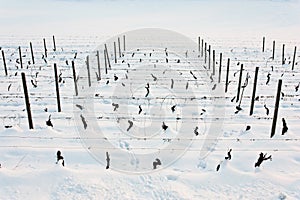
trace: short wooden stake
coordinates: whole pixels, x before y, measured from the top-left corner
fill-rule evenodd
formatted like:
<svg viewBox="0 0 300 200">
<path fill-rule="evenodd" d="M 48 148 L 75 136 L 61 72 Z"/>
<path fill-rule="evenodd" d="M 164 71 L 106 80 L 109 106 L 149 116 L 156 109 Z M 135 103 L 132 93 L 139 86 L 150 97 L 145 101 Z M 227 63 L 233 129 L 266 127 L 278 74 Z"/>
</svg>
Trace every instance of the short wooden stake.
<svg viewBox="0 0 300 200">
<path fill-rule="evenodd" d="M 257 83 L 258 75 L 259 67 L 256 67 L 255 72 L 254 82 L 253 87 L 252 97 L 251 101 L 250 112 L 250 116 L 253 114 L 254 106 L 256 95 L 256 91 Z"/>
<path fill-rule="evenodd" d="M 25 73 L 23 71 L 21 74 L 23 86 L 24 91 L 25 101 L 27 113 L 28 119 L 29 129 L 33 129 L 33 125 L 31 111 L 28 92 L 26 81 Z"/>
<path fill-rule="evenodd" d="M 276 98 L 275 107 L 273 121 L 272 123 L 271 136 L 270 135 L 271 138 L 275 135 L 276 127 L 277 120 L 278 114 L 279 105 L 281 93 L 282 80 L 280 79 L 279 78 L 278 85 L 277 94 Z"/>
<path fill-rule="evenodd" d="M 54 63 L 54 67 L 55 83 L 56 88 L 57 104 L 58 112 L 61 112 L 60 95 L 59 90 L 59 83 L 57 71 L 57 67 L 56 63 Z"/>
</svg>

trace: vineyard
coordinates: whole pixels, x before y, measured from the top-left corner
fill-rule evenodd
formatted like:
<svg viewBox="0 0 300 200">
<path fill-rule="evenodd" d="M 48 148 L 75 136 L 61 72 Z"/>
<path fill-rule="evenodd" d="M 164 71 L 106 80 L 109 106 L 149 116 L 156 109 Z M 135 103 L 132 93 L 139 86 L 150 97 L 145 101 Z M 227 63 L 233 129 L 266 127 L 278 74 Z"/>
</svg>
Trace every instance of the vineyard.
<svg viewBox="0 0 300 200">
<path fill-rule="evenodd" d="M 219 39 L 202 36 L 191 39 L 171 31 L 146 29 L 145 32 L 133 31 L 112 38 L 108 37 L 24 37 L 6 36 L 1 38 L 0 80 L 1 84 L 0 103 L 0 165 L 0 199 L 118 199 L 122 197 L 126 199 L 199 199 L 209 197 L 213 198 L 256 199 L 300 199 L 300 185 L 299 176 L 300 157 L 299 134 L 300 104 L 299 41 L 283 41 L 270 38 Z M 32 124 L 31 130 L 22 80 L 21 73 L 25 74 Z M 263 162 L 259 168 L 254 166 L 261 152 L 273 158 Z M 61 151 L 64 158 L 64 167 L 56 159 L 56 151 Z M 230 159 L 225 158 L 230 153 Z"/>
</svg>

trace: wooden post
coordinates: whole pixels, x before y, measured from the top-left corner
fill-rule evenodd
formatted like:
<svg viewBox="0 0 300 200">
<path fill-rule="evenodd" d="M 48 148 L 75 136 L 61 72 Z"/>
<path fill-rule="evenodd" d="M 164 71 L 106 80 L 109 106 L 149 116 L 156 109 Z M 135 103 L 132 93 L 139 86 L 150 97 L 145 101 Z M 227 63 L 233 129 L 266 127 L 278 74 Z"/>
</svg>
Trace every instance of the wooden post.
<svg viewBox="0 0 300 200">
<path fill-rule="evenodd" d="M 285 59 L 284 61 L 285 58 L 284 58 L 285 44 L 283 44 L 282 53 L 282 65 L 286 64 L 285 63 Z"/>
<path fill-rule="evenodd" d="M 21 74 L 23 86 L 24 91 L 25 101 L 27 113 L 28 119 L 29 129 L 33 129 L 33 125 L 31 111 L 29 100 L 28 90 L 27 87 L 25 74 L 23 71 Z"/>
<path fill-rule="evenodd" d="M 295 45 L 293 58 L 292 65 L 292 70 L 294 70 L 295 61 L 296 57 L 296 52 L 297 48 Z"/>
<path fill-rule="evenodd" d="M 111 66 L 108 52 L 107 47 L 106 43 L 105 45 L 104 43 L 105 47 L 105 51 L 108 64 L 109 68 L 110 70 L 111 68 Z M 125 51 L 125 50 L 124 49 L 124 51 Z"/>
<path fill-rule="evenodd" d="M 213 73 L 211 74 L 215 75 L 215 50 L 213 50 L 213 56 L 212 60 L 213 64 L 212 62 L 213 66 Z"/>
<path fill-rule="evenodd" d="M 201 39 L 202 38 L 198 37 L 198 51 L 200 55 L 201 47 L 201 43 L 200 45 L 201 41 Z"/>
<path fill-rule="evenodd" d="M 203 48 L 204 40 L 202 38 L 201 43 L 201 57 L 203 57 Z"/>
<path fill-rule="evenodd" d="M 205 42 L 204 52 L 205 62 L 206 64 L 207 60 L 207 43 Z"/>
<path fill-rule="evenodd" d="M 124 34 L 123 36 L 123 51 L 127 50 L 126 49 L 125 46 L 126 44 L 126 40 L 125 42 L 126 39 Z M 106 49 L 106 51 L 107 51 L 107 50 Z"/>
<path fill-rule="evenodd" d="M 88 77 L 88 86 L 91 87 L 91 81 L 90 74 L 89 61 L 89 56 L 87 56 L 86 58 L 86 62 Z"/>
<path fill-rule="evenodd" d="M 121 49 L 120 38 L 118 36 L 118 44 L 119 56 L 121 59 Z"/>
<path fill-rule="evenodd" d="M 6 77 L 8 75 L 6 63 L 5 57 L 4 50 L 2 50 L 2 56 L 4 68 L 5 74 Z"/>
<path fill-rule="evenodd" d="M 59 90 L 59 83 L 57 71 L 57 66 L 55 62 L 54 64 L 54 68 L 55 82 L 56 88 L 57 104 L 58 112 L 61 112 L 60 95 Z"/>
<path fill-rule="evenodd" d="M 211 60 L 211 45 L 209 45 L 208 50 L 208 67 L 210 70 Z"/>
<path fill-rule="evenodd" d="M 60 112 L 61 112 L 60 102 L 59 89 L 58 81 L 57 68 L 56 63 L 54 63 L 54 68 L 55 84 L 56 93 L 57 107 L 57 111 Z"/>
<path fill-rule="evenodd" d="M 23 68 L 22 55 L 21 51 L 21 47 L 19 45 L 19 56 L 21 68 Z"/>
<path fill-rule="evenodd" d="M 75 96 L 79 96 L 78 95 L 77 80 L 75 68 L 75 64 L 73 59 L 72 63 L 73 77 L 75 89 Z"/>
<path fill-rule="evenodd" d="M 104 54 L 105 68 L 105 73 L 107 74 L 108 73 L 107 68 L 107 63 L 106 50 L 104 48 Z"/>
<path fill-rule="evenodd" d="M 45 56 L 47 59 L 47 54 L 46 41 L 44 37 L 43 39 L 44 47 Z"/>
<path fill-rule="evenodd" d="M 32 60 L 32 64 L 35 64 L 34 56 L 32 44 L 30 41 L 30 47 Z"/>
<path fill-rule="evenodd" d="M 116 46 L 116 42 L 114 42 L 114 58 L 116 64 L 117 62 L 117 57 Z"/>
<path fill-rule="evenodd" d="M 253 113 L 254 105 L 256 96 L 256 92 L 257 82 L 259 67 L 256 67 L 254 80 L 253 89 L 251 102 L 250 111 L 250 117 Z"/>
<path fill-rule="evenodd" d="M 220 61 L 219 65 L 220 63 L 219 68 L 219 72 L 218 83 L 222 82 L 221 81 L 221 77 L 222 63 L 222 53 L 220 53 Z"/>
<path fill-rule="evenodd" d="M 273 47 L 272 58 L 274 61 L 275 57 L 275 39 L 273 42 Z"/>
<path fill-rule="evenodd" d="M 278 85 L 277 94 L 276 98 L 275 107 L 273 120 L 272 124 L 271 135 L 270 137 L 272 138 L 275 134 L 276 128 L 277 119 L 278 115 L 278 111 L 280 99 L 281 93 L 282 80 L 280 79 L 279 78 Z"/>
<path fill-rule="evenodd" d="M 101 80 L 101 76 L 100 65 L 100 57 L 98 49 L 97 51 L 97 55 L 96 53 L 97 59 L 98 73 L 97 81 Z"/>
<path fill-rule="evenodd" d="M 266 51 L 265 50 L 265 37 L 263 37 L 263 41 L 262 52 Z"/>
<path fill-rule="evenodd" d="M 53 47 L 54 45 L 53 51 L 56 51 L 56 45 L 55 40 L 55 36 L 53 34 Z"/>
<path fill-rule="evenodd" d="M 227 67 L 226 78 L 225 89 L 225 93 L 227 93 L 228 89 L 229 80 L 229 76 L 230 62 L 230 58 L 228 58 L 227 63 Z"/>
<path fill-rule="evenodd" d="M 236 102 L 238 102 L 239 101 L 240 91 L 242 79 L 243 65 L 242 63 L 241 65 L 240 72 L 238 86 L 237 91 Z"/>
</svg>

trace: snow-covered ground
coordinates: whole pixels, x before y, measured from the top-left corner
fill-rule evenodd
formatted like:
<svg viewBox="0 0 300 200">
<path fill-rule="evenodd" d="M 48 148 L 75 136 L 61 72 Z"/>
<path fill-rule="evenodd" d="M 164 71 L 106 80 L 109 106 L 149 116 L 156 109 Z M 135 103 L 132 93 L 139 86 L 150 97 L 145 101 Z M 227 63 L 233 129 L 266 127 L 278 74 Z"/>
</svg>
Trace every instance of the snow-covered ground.
<svg viewBox="0 0 300 200">
<path fill-rule="evenodd" d="M 28 8 L 40 11 L 29 14 L 25 9 L 14 17 L 1 17 L 1 25 L 12 21 L 0 38 L 0 48 L 4 51 L 9 75 L 5 77 L 2 58 L 0 61 L 0 80 L 1 84 L 0 103 L 0 165 L 0 199 L 218 199 L 300 199 L 300 148 L 298 128 L 300 102 L 299 91 L 300 42 L 299 33 L 299 1 L 183 1 L 174 1 L 172 10 L 163 8 L 171 5 L 169 1 L 156 2 L 118 1 L 46 1 L 44 5 L 31 1 L 35 7 L 25 4 Z M 116 37 L 107 41 L 111 68 L 105 73 L 102 43 L 107 40 L 111 32 L 154 26 L 165 27 L 187 34 L 187 39 L 173 32 L 170 40 L 150 41 L 153 46 L 148 45 L 145 34 L 142 44 L 132 38 L 132 33 L 125 33 L 127 48 L 114 64 L 113 40 L 117 42 Z M 198 34 L 216 51 L 216 74 L 211 76 L 212 62 L 209 69 L 197 47 Z M 34 129 L 29 131 L 21 77 L 21 72 L 26 72 Z M 278 79 L 283 81 L 276 132 L 274 137 L 270 138 Z M 246 74 L 250 75 L 240 106 L 242 110 L 236 113 L 236 97 L 241 63 L 244 67 L 242 85 L 246 82 Z M 79 23 L 77 15 L 70 21 L 63 9 L 72 5 L 70 12 L 75 14 L 96 4 L 89 15 Z M 58 70 L 62 112 L 57 112 L 57 108 L 53 66 L 56 62 Z M 43 6 L 51 8 L 44 14 L 48 16 L 57 5 L 61 5 L 56 18 L 45 18 L 45 23 L 41 28 L 39 16 Z M 255 67 L 259 68 L 254 114 L 249 116 L 253 86 Z M 48 35 L 51 26 L 55 26 L 57 51 L 53 51 L 52 36 L 46 36 L 48 55 L 44 60 L 43 35 Z M 29 20 L 32 28 L 41 32 L 34 33 L 22 25 L 25 34 L 17 36 L 14 31 L 19 27 L 22 16 Z M 92 24 L 101 22 L 93 18 L 101 17 L 96 8 L 101 5 L 106 8 L 103 33 Z M 264 161 L 259 168 L 253 167 L 261 152 L 271 155 L 273 159 Z M 78 82 L 79 96 L 75 96 L 73 74 L 71 64 L 72 59 L 75 63 Z M 2 8 L 8 16 L 21 9 L 13 8 L 15 1 L 11 1 Z M 96 79 L 97 66 L 95 49 L 100 51 L 101 81 Z M 230 67 L 228 92 L 224 93 L 227 59 L 230 58 Z M 87 86 L 86 55 L 90 58 L 91 87 Z M 59 149 L 62 153 L 66 165 L 56 164 L 56 154 Z M 63 36 L 69 32 L 59 31 L 67 23 L 74 32 L 73 36 Z M 221 51 L 223 56 L 221 78 L 218 84 L 219 56 Z M 33 44 L 36 65 L 32 65 L 29 42 Z M 294 46 L 297 46 L 295 69 L 291 70 Z M 114 9 L 119 12 L 125 12 L 122 20 L 108 11 Z M 288 130 L 284 135 L 280 135 L 283 127 L 282 118 L 287 122 Z M 23 57 L 23 70 L 18 63 L 20 45 Z M 284 43 L 286 64 L 281 64 L 281 52 Z M 271 60 L 273 40 L 276 40 L 275 59 Z M 157 157 L 162 161 L 155 171 L 152 165 Z M 262 36 L 266 36 L 266 50 L 262 53 Z M 110 156 L 110 169 L 106 169 L 106 151 Z M 226 160 L 228 149 L 232 149 L 232 160 Z M 88 36 L 87 27 L 94 32 L 97 36 Z M 52 127 L 45 124 L 51 114 Z M 131 13 L 138 6 L 143 13 Z M 177 10 L 184 10 L 182 17 L 177 17 Z M 225 24 L 216 27 L 212 24 L 221 25 L 220 17 L 224 19 Z M 163 122 L 169 127 L 165 130 L 161 129 Z M 199 12 L 197 6 L 202 6 L 203 13 Z M 118 28 L 112 24 L 117 22 L 121 24 Z M 176 104 L 174 113 L 170 108 Z M 143 19 L 136 18 L 138 14 L 142 15 Z M 129 129 L 129 120 L 134 124 Z M 147 82 L 150 89 L 147 96 Z M 126 25 L 123 20 L 131 21 Z M 157 14 L 151 11 L 157 8 Z M 82 121 L 87 123 L 86 129 Z M 139 105 L 142 110 L 139 114 Z"/>
</svg>

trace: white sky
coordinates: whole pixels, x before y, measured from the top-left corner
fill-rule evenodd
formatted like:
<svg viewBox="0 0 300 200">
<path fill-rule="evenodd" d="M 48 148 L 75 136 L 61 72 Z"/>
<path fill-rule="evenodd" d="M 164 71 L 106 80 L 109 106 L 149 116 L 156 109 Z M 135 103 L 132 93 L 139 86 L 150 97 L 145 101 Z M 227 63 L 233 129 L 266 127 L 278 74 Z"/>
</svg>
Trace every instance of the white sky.
<svg viewBox="0 0 300 200">
<path fill-rule="evenodd" d="M 99 35 L 114 34 L 134 29 L 150 27 L 165 28 L 180 32 L 191 36 L 202 35 L 210 36 L 245 35 L 261 34 L 264 35 L 281 36 L 293 38 L 299 38 L 300 34 L 300 0 L 294 0 L 204 0 L 106 0 L 23 0 L 0 0 L 0 35 Z"/>
</svg>

